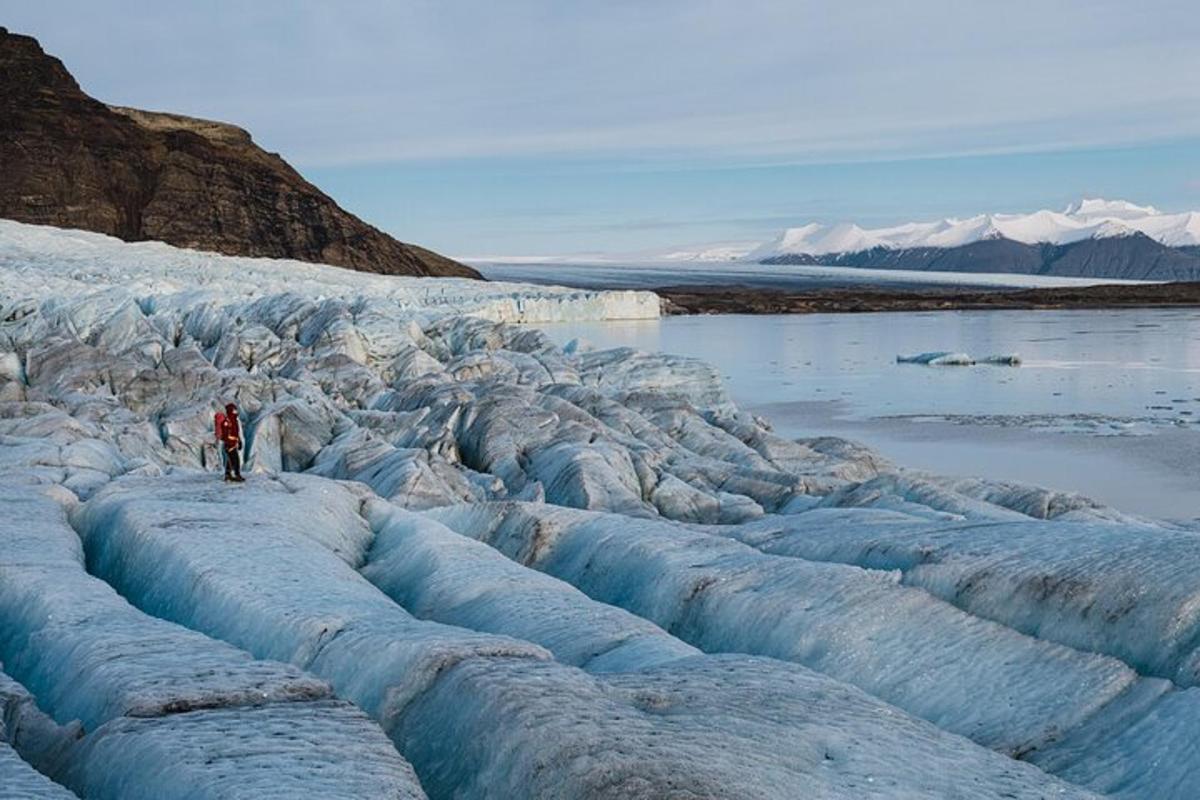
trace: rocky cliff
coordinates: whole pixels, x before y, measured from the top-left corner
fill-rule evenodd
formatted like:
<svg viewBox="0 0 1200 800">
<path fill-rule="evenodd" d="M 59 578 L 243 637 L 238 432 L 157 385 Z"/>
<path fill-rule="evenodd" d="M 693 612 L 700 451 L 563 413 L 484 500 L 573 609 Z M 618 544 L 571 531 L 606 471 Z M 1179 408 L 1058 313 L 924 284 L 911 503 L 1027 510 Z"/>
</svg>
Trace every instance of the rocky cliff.
<svg viewBox="0 0 1200 800">
<path fill-rule="evenodd" d="M 403 275 L 480 277 L 473 269 L 418 246 L 402 243 L 345 211 L 278 156 L 258 147 L 247 132 L 232 125 L 176 115 L 107 106 L 85 94 L 60 60 L 45 53 L 35 39 L 0 30 L 0 218 L 96 231 L 129 241 L 159 240 L 180 246 L 235 255 L 277 257 L 332 264 L 369 272 Z"/>
</svg>

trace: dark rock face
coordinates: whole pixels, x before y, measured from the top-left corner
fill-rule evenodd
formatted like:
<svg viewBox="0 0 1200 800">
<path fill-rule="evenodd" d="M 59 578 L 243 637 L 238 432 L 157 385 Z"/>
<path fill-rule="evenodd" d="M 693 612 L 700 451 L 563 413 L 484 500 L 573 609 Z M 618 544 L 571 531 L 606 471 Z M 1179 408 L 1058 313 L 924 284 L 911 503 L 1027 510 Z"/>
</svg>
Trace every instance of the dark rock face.
<svg viewBox="0 0 1200 800">
<path fill-rule="evenodd" d="M 1133 235 L 1098 239 L 1090 239 L 1055 248 L 1049 261 L 1050 274 L 1059 275 L 1173 281 L 1200 281 L 1200 257 L 1164 245 L 1139 233 Z"/>
<path fill-rule="evenodd" d="M 161 240 L 171 244 L 232 255 L 278 257 L 333 264 L 367 272 L 402 275 L 480 277 L 473 269 L 420 247 L 401 243 L 342 209 L 279 157 L 256 146 L 247 132 L 230 124 L 108 106 L 86 95 L 60 61 L 44 53 L 35 39 L 0 30 L 0 216 L 24 222 L 98 231 L 129 241 Z"/>
<path fill-rule="evenodd" d="M 988 239 L 952 248 L 872 249 L 855 252 L 815 256 L 800 254 L 778 256 L 762 261 L 768 264 L 828 265 L 873 268 L 959 272 L 1039 274 L 1055 276 L 1168 281 L 1200 281 L 1200 248 L 1171 248 L 1139 233 L 1127 236 L 1091 239 L 1064 245 L 1026 244 L 1002 238 Z"/>
</svg>

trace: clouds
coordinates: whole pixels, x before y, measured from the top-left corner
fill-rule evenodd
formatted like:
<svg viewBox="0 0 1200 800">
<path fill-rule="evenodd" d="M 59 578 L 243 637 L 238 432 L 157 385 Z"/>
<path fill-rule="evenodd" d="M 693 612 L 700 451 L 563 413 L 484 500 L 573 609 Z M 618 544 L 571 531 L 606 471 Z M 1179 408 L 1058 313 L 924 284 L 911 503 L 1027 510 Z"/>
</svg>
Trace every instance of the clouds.
<svg viewBox="0 0 1200 800">
<path fill-rule="evenodd" d="M 234 3 L 138 3 L 0 4 L 9 27 L 38 35 L 102 99 L 234 120 L 303 167 L 433 158 L 623 154 L 671 159 L 815 161 L 1102 145 L 1200 134 L 1199 23 L 1189 2 L 1040 2 L 765 2 L 758 0 L 576 3 L 520 0 L 481 2 Z"/>
<path fill-rule="evenodd" d="M 68 65 L 86 90 L 104 101 L 232 121 L 250 130 L 261 145 L 280 152 L 347 207 L 398 236 L 452 252 L 556 253 L 670 247 L 698 241 L 765 238 L 787 224 L 853 218 L 874 223 L 993 209 L 1057 207 L 1083 194 L 1115 195 L 1170 208 L 1190 207 L 1196 188 L 1184 184 L 1200 165 L 1200 19 L 1191 0 L 1008 0 L 1004 2 L 949 0 L 604 0 L 379 0 L 352 2 L 80 0 L 49 3 L 0 0 L 0 24 L 35 35 Z"/>
</svg>

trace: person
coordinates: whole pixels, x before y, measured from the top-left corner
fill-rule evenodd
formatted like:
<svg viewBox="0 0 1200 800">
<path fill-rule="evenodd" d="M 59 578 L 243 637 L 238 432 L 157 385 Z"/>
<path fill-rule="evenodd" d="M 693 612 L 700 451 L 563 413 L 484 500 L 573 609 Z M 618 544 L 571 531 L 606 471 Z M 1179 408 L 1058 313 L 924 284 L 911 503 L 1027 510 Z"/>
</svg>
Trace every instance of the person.
<svg viewBox="0 0 1200 800">
<path fill-rule="evenodd" d="M 239 452 L 241 445 L 241 433 L 236 403 L 228 403 L 225 407 L 225 413 L 218 413 L 215 418 L 215 435 L 219 445 L 222 449 L 225 473 L 224 480 L 228 482 L 244 482 L 240 469 L 241 465 Z"/>
</svg>

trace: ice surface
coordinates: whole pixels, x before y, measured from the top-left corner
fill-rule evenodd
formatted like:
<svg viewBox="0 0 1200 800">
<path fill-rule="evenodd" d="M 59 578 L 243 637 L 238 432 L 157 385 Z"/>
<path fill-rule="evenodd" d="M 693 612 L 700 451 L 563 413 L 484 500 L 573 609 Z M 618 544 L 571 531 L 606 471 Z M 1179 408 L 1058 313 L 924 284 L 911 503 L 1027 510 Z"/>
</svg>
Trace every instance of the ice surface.
<svg viewBox="0 0 1200 800">
<path fill-rule="evenodd" d="M 347 489 L 315 477 L 280 487 L 261 479 L 231 492 L 180 473 L 157 481 L 123 478 L 95 495 L 77 515 L 92 566 L 144 608 L 245 644 L 260 655 L 291 653 L 382 722 L 399 748 L 415 765 L 424 785 L 434 797 L 634 797 L 701 796 L 774 797 L 802 793 L 816 780 L 828 797 L 854 794 L 871 767 L 852 759 L 838 767 L 814 756 L 825 736 L 876 736 L 860 720 L 898 717 L 900 726 L 884 734 L 890 742 L 908 741 L 907 730 L 925 731 L 960 766 L 937 777 L 906 775 L 880 777 L 879 797 L 896 785 L 915 792 L 929 780 L 944 786 L 976 785 L 987 774 L 987 792 L 1031 792 L 1052 782 L 1043 774 L 979 749 L 808 671 L 771 661 L 686 659 L 679 673 L 637 670 L 596 676 L 546 658 L 544 650 L 515 640 L 414 619 L 362 578 L 329 544 L 354 539 L 292 526 L 296 510 L 346 503 Z M 861 717 L 834 704 L 809 741 L 805 763 L 783 763 L 757 737 L 769 732 L 796 740 L 815 723 L 809 712 L 775 722 L 761 722 L 762 703 L 786 680 L 816 681 L 830 691 L 848 692 L 872 710 Z M 368 564 L 367 574 L 387 572 L 395 595 L 436 616 L 479 585 L 433 593 L 421 566 L 402 562 L 403 574 Z M 454 547 L 456 534 L 425 526 L 425 559 L 476 551 L 474 568 L 549 592 L 550 580 L 530 581 L 470 547 Z M 746 701 L 732 704 L 718 687 L 707 697 L 686 684 L 693 670 L 746 693 Z M 413 530 L 381 518 L 380 565 Z M 613 610 L 607 618 L 649 636 L 668 637 Z M 512 618 L 508 624 L 544 636 L 551 626 Z M 588 601 L 554 585 L 578 614 Z M 513 607 L 502 600 L 489 613 L 500 616 Z M 675 646 L 675 656 L 689 656 L 690 648 Z M 897 757 L 889 744 L 885 760 Z M 746 770 L 751 760 L 763 769 Z"/>
<path fill-rule="evenodd" d="M 59 504 L 34 492 L 6 489 L 0 497 L 6 512 L 0 520 L 0 655 L 9 673 L 21 680 L 60 723 L 79 718 L 88 731 L 117 716 L 156 716 L 194 708 L 234 706 L 328 696 L 328 686 L 286 664 L 256 661 L 247 653 L 175 625 L 147 616 L 132 607 L 106 584 L 85 573 L 80 559 L 78 540 Z"/>
<path fill-rule="evenodd" d="M 916 471 L 904 470 L 874 477 L 856 484 L 841 486 L 825 495 L 816 505 L 827 507 L 869 507 L 901 510 L 913 515 L 938 519 L 950 518 L 977 520 L 1024 520 L 1028 519 L 1099 520 L 1126 522 L 1138 527 L 1149 524 L 1074 493 L 1056 491 L 1021 483 L 992 481 L 973 478 L 943 478 Z"/>
<path fill-rule="evenodd" d="M 484 636 L 415 619 L 354 571 L 370 540 L 370 527 L 359 517 L 349 520 L 327 511 L 360 503 L 360 495 L 334 482 L 311 478 L 261 479 L 237 488 L 237 494 L 199 474 L 182 472 L 155 479 L 127 479 L 112 483 L 79 510 L 74 519 L 84 535 L 90 566 L 144 610 L 248 649 L 259 657 L 292 662 L 328 678 L 340 692 L 340 680 L 355 682 L 344 693 L 375 716 L 389 718 L 445 661 L 475 654 L 544 658 L 543 650 L 508 639 Z M 393 677 L 403 681 L 404 691 L 384 682 Z M 378 648 L 365 660 L 361 660 L 372 641 Z"/>
<path fill-rule="evenodd" d="M 0 738 L 0 798 L 7 800 L 68 800 L 77 797 L 72 792 L 51 780 L 37 771 L 20 757 L 13 748 Z"/>
<path fill-rule="evenodd" d="M 487 742 L 467 739 L 461 756 L 479 778 L 466 786 L 456 782 L 448 764 L 426 780 L 432 795 L 449 784 L 466 796 L 608 798 L 737 798 L 1080 797 L 1092 795 L 907 716 L 852 688 L 793 665 L 743 657 L 700 657 L 651 669 L 603 676 L 603 681 L 580 681 L 579 674 L 554 670 L 550 664 L 486 666 L 475 661 L 456 666 L 425 702 L 439 702 L 453 731 L 484 725 L 479 712 L 505 712 L 512 730 L 537 731 L 541 745 L 534 759 L 532 751 L 510 747 L 500 753 L 487 749 Z M 477 692 L 500 678 L 510 686 L 502 701 L 487 709 L 454 700 Z M 556 710 L 568 705 L 584 710 L 569 725 L 585 725 L 592 734 L 580 739 Z M 427 737 L 417 747 L 433 746 Z"/>
<path fill-rule="evenodd" d="M 559 343 L 581 336 L 600 348 L 621 345 L 647 350 L 659 349 L 708 359 L 719 368 L 736 403 L 767 418 L 778 436 L 793 438 L 820 434 L 857 437 L 887 452 L 896 463 L 932 471 L 1022 481 L 1077 491 L 1129 512 L 1161 518 L 1192 519 L 1200 508 L 1200 481 L 1190 480 L 1187 466 L 1200 450 L 1196 377 L 1200 364 L 1200 350 L 1184 344 L 1200 335 L 1200 311 L 1193 309 L 1133 309 L 1121 310 L 747 316 L 727 315 L 676 316 L 645 323 L 595 323 L 549 326 L 544 330 Z M 895 364 L 895 354 L 940 348 L 970 353 L 1021 352 L 1022 369 L 932 370 Z"/>
<path fill-rule="evenodd" d="M 458 534 L 423 516 L 373 502 L 368 513 L 377 536 L 363 575 L 401 605 L 419 617 L 473 629 L 507 635 L 537 643 L 552 652 L 558 661 L 596 671 L 629 670 L 663 663 L 698 654 L 697 650 L 670 636 L 654 624 L 618 608 L 593 601 L 571 585 L 514 563 L 488 546 Z"/>
<path fill-rule="evenodd" d="M 313 298 L 337 297 L 346 300 L 369 296 L 382 298 L 398 312 L 426 309 L 433 312 L 471 313 L 497 320 L 547 322 L 567 319 L 650 318 L 659 316 L 659 299 L 649 292 L 616 291 L 598 292 L 447 278 L 432 279 L 373 275 L 330 266 L 275 259 L 234 257 L 173 247 L 159 242 L 125 243 L 106 235 L 0 220 L 0 289 L 5 295 L 40 300 L 95 292 L 98 287 L 121 286 L 133 296 L 160 296 L 162 303 L 184 303 L 193 306 L 231 296 L 246 300 L 272 293 L 290 292 Z M 65 313 L 80 319 L 70 300 L 60 306 Z M 125 305 L 125 313 L 136 314 L 133 308 Z"/>
<path fill-rule="evenodd" d="M 310 702 L 281 702 L 170 713 L 151 717 L 118 716 L 80 738 L 77 726 L 58 728 L 41 715 L 24 689 L 0 674 L 0 779 L 0 797 L 75 797 L 22 762 L 5 741 L 12 741 L 15 749 L 84 797 L 117 800 L 128 798 L 255 798 L 308 796 L 335 797 L 425 798 L 410 769 L 376 725 L 348 703 L 327 699 Z"/>
<path fill-rule="evenodd" d="M 57 721 L 25 722 L 17 754 L 88 797 L 421 795 L 418 774 L 431 797 L 711 797 L 1084 796 L 1011 754 L 1098 789 L 1145 797 L 1181 795 L 1193 763 L 1189 720 L 1196 663 L 1187 533 L 1134 519 L 1074 495 L 994 481 L 952 480 L 899 469 L 866 448 L 835 438 L 787 440 L 731 402 L 718 371 L 701 360 L 637 351 L 559 347 L 540 332 L 501 320 L 624 315 L 650 309 L 646 297 L 443 281 L 402 281 L 286 262 L 241 260 L 0 223 L 0 337 L 0 660 Z M 242 406 L 249 483 L 226 487 L 213 472 L 212 410 L 227 399 Z M 1148 766 L 1144 740 L 1170 756 L 1169 767 Z"/>
<path fill-rule="evenodd" d="M 901 586 L 898 574 L 765 555 L 738 543 L 663 523 L 526 504 L 494 504 L 427 511 L 454 529 L 486 541 L 514 559 L 572 583 L 594 599 L 619 605 L 656 623 L 704 651 L 756 653 L 795 661 L 852 684 L 945 728 L 1007 753 L 1021 753 L 1041 746 L 1086 719 L 1137 681 L 1137 675 L 1118 661 L 1040 641 L 963 612 L 921 590 Z"/>
<path fill-rule="evenodd" d="M 425 798 L 410 769 L 376 725 L 352 705 L 334 699 L 304 704 L 289 703 L 188 712 L 150 718 L 119 717 L 82 739 L 62 769 L 66 781 L 86 797 L 119 800 L 157 800 L 161 798 L 228 798 L 293 800 L 298 797 L 388 798 L 393 800 Z"/>
<path fill-rule="evenodd" d="M 896 363 L 902 363 L 920 364 L 934 366 L 971 366 L 977 362 L 965 353 L 960 353 L 941 351 L 934 351 L 912 355 L 896 355 Z"/>
<path fill-rule="evenodd" d="M 24 688 L 0 671 L 0 798 L 43 798 L 58 799 L 76 797 L 73 793 L 35 769 L 33 763 L 47 764 L 49 760 L 59 757 L 62 750 L 71 746 L 79 732 L 77 726 L 60 728 L 36 708 L 32 698 Z"/>
<path fill-rule="evenodd" d="M 973 366 L 977 364 L 982 364 L 1002 366 L 1020 366 L 1021 362 L 1020 356 L 1016 354 L 994 355 L 982 357 L 977 359 L 965 353 L 942 351 L 934 351 L 911 355 L 896 355 L 896 362 L 902 364 L 920 364 L 930 366 Z"/>
<path fill-rule="evenodd" d="M 0 499 L 6 514 L 0 519 L 0 660 L 60 723 L 81 719 L 86 736 L 54 757 L 42 754 L 45 770 L 86 797 L 151 798 L 210 796 L 262 797 L 307 791 L 334 767 L 361 778 L 361 782 L 342 781 L 343 790 L 326 787 L 323 796 L 361 796 L 356 788 L 369 788 L 371 797 L 424 797 L 410 768 L 394 750 L 377 725 L 345 705 L 328 701 L 328 685 L 288 664 L 254 660 L 247 652 L 135 610 L 108 585 L 84 572 L 80 543 L 52 489 L 20 485 L 10 473 Z M 280 739 L 281 731 L 313 731 Z"/>
<path fill-rule="evenodd" d="M 889 511 L 823 508 L 728 529 L 725 533 L 770 554 L 901 571 L 904 584 L 920 587 L 976 615 L 998 621 L 1039 638 L 1121 658 L 1143 674 L 1172 678 L 1176 682 L 1143 680 L 1061 741 L 1040 749 L 1030 757 L 1042 767 L 1097 790 L 1121 797 L 1187 798 L 1195 794 L 1195 776 L 1200 770 L 1200 719 L 1194 714 L 1198 696 L 1196 686 L 1198 596 L 1195 533 L 1145 524 L 1106 524 L 1094 521 L 1029 523 L 1006 520 L 931 524 L 927 517 Z"/>
<path fill-rule="evenodd" d="M 1121 659 L 1144 674 L 1167 678 L 1184 687 L 1200 685 L 1200 553 L 1194 533 L 1146 524 L 1111 524 L 1089 521 L 1031 523 L 1012 517 L 968 524 L 951 521 L 937 523 L 903 514 L 866 515 L 860 510 L 822 509 L 750 524 L 730 534 L 767 553 L 901 571 L 906 584 L 922 588 L 978 616 L 996 620 L 1034 636 Z"/>
<path fill-rule="evenodd" d="M 1137 718 L 1130 720 L 1112 720 L 1113 726 L 1102 732 L 1087 730 L 1032 756 L 1034 763 L 1050 768 L 1067 779 L 1087 786 L 1114 798 L 1154 798 L 1158 800 L 1185 800 L 1196 797 L 1200 744 L 1198 733 L 1200 714 L 1200 690 L 1194 688 L 1183 691 L 1172 691 L 1162 695 Z"/>
</svg>

